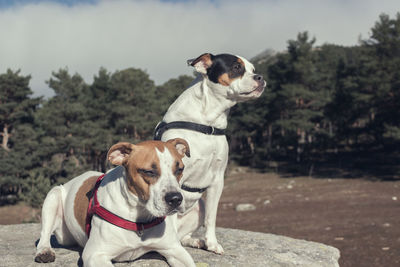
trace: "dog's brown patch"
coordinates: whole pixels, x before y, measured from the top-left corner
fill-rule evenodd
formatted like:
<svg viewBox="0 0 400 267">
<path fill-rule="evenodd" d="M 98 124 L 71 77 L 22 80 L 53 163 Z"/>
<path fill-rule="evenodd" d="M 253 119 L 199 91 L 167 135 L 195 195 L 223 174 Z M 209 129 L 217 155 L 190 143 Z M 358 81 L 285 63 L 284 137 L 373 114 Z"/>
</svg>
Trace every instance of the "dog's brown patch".
<svg viewBox="0 0 400 267">
<path fill-rule="evenodd" d="M 173 166 L 172 173 L 176 173 L 180 175 L 176 178 L 181 179 L 181 173 L 177 173 L 177 169 L 183 168 L 182 155 L 180 155 L 172 144 L 158 141 L 145 141 L 134 146 L 134 148 L 125 166 L 128 171 L 127 183 L 130 191 L 141 199 L 147 201 L 150 197 L 150 186 L 156 183 L 161 175 L 160 159 L 158 157 L 156 150 L 162 152 L 166 149 L 168 149 L 176 162 Z M 148 175 L 142 170 L 151 170 L 153 175 Z M 189 154 L 189 150 L 187 147 L 187 153 Z M 186 140 L 185 142 L 187 146 Z"/>
<path fill-rule="evenodd" d="M 87 211 L 89 203 L 89 198 L 87 195 L 94 187 L 97 179 L 98 177 L 97 176 L 93 176 L 84 181 L 78 191 L 75 197 L 74 204 L 74 214 L 76 219 L 78 223 L 81 227 L 83 231 L 85 231 L 86 221 Z"/>
<path fill-rule="evenodd" d="M 238 76 L 232 76 L 228 73 L 223 73 L 225 74 L 220 75 L 218 79 L 218 83 L 224 86 L 228 86 L 234 81 L 237 79 L 241 78 L 244 75 Z"/>
<path fill-rule="evenodd" d="M 174 159 L 175 163 L 173 164 L 172 165 L 172 172 L 177 178 L 178 183 L 181 179 L 183 175 L 183 172 L 179 172 L 179 170 L 183 170 L 184 166 L 183 162 L 182 161 L 182 157 L 177 151 L 174 146 L 168 143 L 166 143 L 166 146 L 170 152 Z"/>
<path fill-rule="evenodd" d="M 190 156 L 189 146 L 185 140 L 177 138 L 165 143 L 160 141 L 147 141 L 134 145 L 127 143 L 119 143 L 111 147 L 107 157 L 113 164 L 122 165 L 127 169 L 126 181 L 129 191 L 146 202 L 150 197 L 150 186 L 156 183 L 161 176 L 162 176 L 160 164 L 160 160 L 157 154 L 157 150 L 162 153 L 168 148 L 175 161 L 172 165 L 171 171 L 179 180 L 182 175 L 183 164 L 182 159 L 184 155 Z M 181 155 L 176 148 L 177 145 L 185 147 L 180 147 Z"/>
<path fill-rule="evenodd" d="M 201 55 L 192 62 L 191 63 L 191 64 L 189 65 L 194 66 L 199 62 L 201 61 L 205 69 L 209 68 L 212 65 L 211 54 L 207 53 Z"/>
<path fill-rule="evenodd" d="M 150 186 L 156 183 L 161 174 L 160 162 L 156 151 L 156 147 L 160 152 L 163 152 L 165 148 L 162 142 L 156 141 L 146 141 L 136 145 L 125 167 L 127 168 L 128 172 L 127 182 L 129 190 L 136 195 L 141 199 L 147 201 L 150 197 Z M 152 170 L 155 175 L 147 175 L 141 171 L 143 170 Z"/>
<path fill-rule="evenodd" d="M 242 68 L 240 71 L 236 70 L 237 71 L 231 70 L 229 72 L 221 74 L 218 78 L 218 83 L 224 86 L 228 86 L 235 80 L 239 78 L 242 78 L 245 72 L 245 64 L 242 59 L 238 58 L 237 61 L 242 67 Z"/>
<path fill-rule="evenodd" d="M 219 75 L 218 82 L 218 83 L 224 86 L 229 86 L 233 80 L 229 77 L 228 73 L 226 73 L 222 74 L 220 77 Z"/>
<path fill-rule="evenodd" d="M 244 67 L 245 67 L 245 65 L 244 61 L 240 58 L 239 57 L 237 61 Z"/>
</svg>

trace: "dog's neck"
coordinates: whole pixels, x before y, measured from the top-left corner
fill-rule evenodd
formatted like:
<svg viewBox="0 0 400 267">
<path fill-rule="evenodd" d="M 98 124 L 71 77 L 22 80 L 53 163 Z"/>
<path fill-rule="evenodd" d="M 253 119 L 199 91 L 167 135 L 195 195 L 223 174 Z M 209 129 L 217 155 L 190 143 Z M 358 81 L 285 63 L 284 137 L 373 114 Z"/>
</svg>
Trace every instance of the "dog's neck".
<svg viewBox="0 0 400 267">
<path fill-rule="evenodd" d="M 187 121 L 204 124 L 223 129 L 227 127 L 227 120 L 230 108 L 236 104 L 236 101 L 229 99 L 226 93 L 226 90 L 219 90 L 215 87 L 220 85 L 212 84 L 207 78 L 199 77 L 192 86 L 187 89 L 170 107 L 164 117 L 164 121 L 168 122 L 177 121 Z"/>
<path fill-rule="evenodd" d="M 98 198 L 101 205 L 105 208 L 109 210 L 119 216 L 127 220 L 135 222 L 146 222 L 150 221 L 155 218 L 146 210 L 145 206 L 139 199 L 139 198 L 129 191 L 126 180 L 127 175 L 125 167 L 119 166 L 108 172 L 106 177 L 102 184 L 105 186 L 100 186 L 98 193 Z M 107 192 L 102 194 L 103 189 Z"/>
</svg>

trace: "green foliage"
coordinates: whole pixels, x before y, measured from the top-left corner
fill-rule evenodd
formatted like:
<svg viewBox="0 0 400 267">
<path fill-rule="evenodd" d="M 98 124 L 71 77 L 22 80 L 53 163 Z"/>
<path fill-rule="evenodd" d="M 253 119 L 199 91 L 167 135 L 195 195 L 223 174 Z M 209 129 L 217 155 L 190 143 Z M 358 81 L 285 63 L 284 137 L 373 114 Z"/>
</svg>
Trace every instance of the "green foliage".
<svg viewBox="0 0 400 267">
<path fill-rule="evenodd" d="M 71 177 L 85 170 L 86 166 L 81 141 L 85 139 L 87 130 L 83 126 L 86 119 L 86 107 L 82 101 L 83 94 L 87 86 L 80 75 L 76 74 L 71 76 L 66 69 L 62 69 L 57 72 L 54 72 L 48 83 L 50 87 L 54 90 L 55 96 L 44 102 L 43 106 L 37 113 L 37 121 L 41 130 L 40 143 L 45 147 L 41 156 L 48 159 L 43 162 L 46 176 L 49 178 L 52 184 L 61 182 L 63 178 Z"/>
<path fill-rule="evenodd" d="M 42 174 L 42 169 L 32 169 L 26 179 L 23 180 L 21 187 L 22 189 L 19 195 L 20 199 L 31 205 L 33 207 L 37 208 L 41 206 L 45 197 L 51 188 L 51 184 L 49 178 Z"/>
<path fill-rule="evenodd" d="M 9 70 L 4 74 L 0 74 L 0 133 L 2 141 L 2 145 L 0 148 L 0 191 L 2 197 L 0 201 L 7 201 L 9 195 L 14 196 L 20 192 L 23 180 L 29 177 L 29 171 L 34 168 L 40 166 L 40 161 L 36 156 L 36 152 L 39 147 L 38 136 L 35 130 L 35 122 L 34 115 L 38 107 L 41 102 L 41 98 L 31 98 L 32 91 L 28 87 L 30 76 L 21 76 L 18 71 L 14 72 Z"/>
<path fill-rule="evenodd" d="M 383 141 L 383 137 L 387 136 L 391 136 L 398 140 L 395 128 L 400 128 L 400 70 L 398 66 L 400 66 L 400 12 L 396 16 L 393 20 L 387 15 L 384 14 L 380 16 L 380 20 L 376 22 L 375 27 L 371 29 L 372 33 L 371 38 L 364 42 L 364 46 L 371 52 L 368 55 L 371 63 L 368 65 L 368 69 L 370 77 L 368 79 L 370 87 L 373 91 L 372 97 L 373 101 L 372 110 L 373 119 L 369 125 L 371 134 L 378 141 Z"/>
<path fill-rule="evenodd" d="M 382 14 L 372 29 L 370 38 L 353 47 L 345 47 L 327 44 L 315 47 L 316 38 L 310 38 L 307 32 L 298 33 L 296 39 L 288 41 L 287 51 L 278 54 L 268 50 L 253 59 L 256 71 L 264 76 L 269 86 L 260 98 L 252 102 L 240 103 L 231 110 L 228 134 L 230 145 L 230 159 L 242 164 L 263 168 L 271 161 L 296 161 L 305 166 L 314 166 L 314 162 L 333 151 L 371 150 L 382 147 L 386 151 L 394 151 L 400 147 L 400 65 L 400 13 L 393 18 Z M 45 195 L 52 186 L 65 182 L 76 175 L 88 170 L 106 171 L 109 167 L 105 161 L 109 147 L 119 141 L 137 142 L 152 138 L 153 130 L 171 104 L 194 79 L 189 76 L 180 76 L 157 86 L 143 70 L 130 68 L 112 73 L 101 67 L 91 84 L 87 84 L 79 74 L 70 74 L 67 68 L 53 73 L 47 83 L 56 95 L 48 99 L 33 98 L 29 86 L 30 76 L 22 76 L 19 71 L 8 71 L 0 76 L 0 202 L 23 200 L 36 207 L 40 206 Z"/>
<path fill-rule="evenodd" d="M 233 110 L 230 124 L 231 140 L 231 157 L 241 163 L 256 166 L 266 166 L 268 160 L 279 160 L 314 161 L 313 156 L 325 151 L 366 147 L 398 147 L 400 135 L 400 81 L 400 13 L 393 19 L 386 15 L 381 15 L 379 20 L 371 30 L 371 37 L 355 47 L 342 47 L 329 44 L 314 48 L 315 38 L 310 39 L 307 32 L 299 33 L 297 39 L 288 41 L 287 52 L 277 54 L 273 59 L 268 55 L 254 59 L 256 71 L 262 74 L 268 82 L 268 88 L 261 99 L 257 100 L 250 106 L 243 104 Z"/>
</svg>

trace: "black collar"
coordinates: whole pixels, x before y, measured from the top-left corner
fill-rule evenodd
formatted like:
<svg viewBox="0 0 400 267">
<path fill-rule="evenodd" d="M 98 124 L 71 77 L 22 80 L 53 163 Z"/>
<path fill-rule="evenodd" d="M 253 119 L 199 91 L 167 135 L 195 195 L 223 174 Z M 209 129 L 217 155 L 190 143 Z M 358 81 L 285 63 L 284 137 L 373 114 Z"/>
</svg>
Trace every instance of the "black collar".
<svg viewBox="0 0 400 267">
<path fill-rule="evenodd" d="M 194 188 L 186 186 L 183 184 L 182 183 L 181 189 L 189 192 L 196 193 L 201 193 L 205 192 L 208 188 Z"/>
<path fill-rule="evenodd" d="M 168 123 L 167 123 L 163 121 L 156 126 L 154 134 L 154 140 L 161 140 L 161 138 L 164 132 L 170 129 L 186 129 L 196 131 L 204 134 L 211 135 L 225 135 L 225 129 L 221 129 L 210 126 L 195 123 L 191 122 L 181 121 L 176 121 Z"/>
</svg>

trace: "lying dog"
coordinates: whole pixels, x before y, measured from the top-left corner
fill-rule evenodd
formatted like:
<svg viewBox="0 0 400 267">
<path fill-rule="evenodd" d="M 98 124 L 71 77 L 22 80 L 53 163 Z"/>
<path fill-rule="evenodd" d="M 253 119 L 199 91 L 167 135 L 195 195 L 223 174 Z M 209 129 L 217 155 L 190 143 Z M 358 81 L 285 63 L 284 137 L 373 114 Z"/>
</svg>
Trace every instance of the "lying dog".
<svg viewBox="0 0 400 267">
<path fill-rule="evenodd" d="M 37 247 L 35 262 L 49 262 L 55 260 L 55 254 L 50 244 L 50 236 L 54 232 L 59 243 L 63 245 L 69 245 L 78 244 L 84 248 L 82 255 L 83 262 L 85 267 L 113 266 L 111 260 L 122 261 L 133 260 L 150 251 L 157 251 L 165 257 L 171 266 L 195 266 L 193 259 L 182 246 L 178 238 L 175 224 L 172 216 L 164 217 L 173 214 L 182 209 L 184 203 L 179 184 L 184 166 L 182 158 L 190 155 L 188 143 L 184 140 L 177 138 L 166 142 L 149 141 L 134 145 L 127 143 L 118 143 L 110 148 L 107 157 L 112 164 L 120 166 L 107 173 L 104 178 L 97 178 L 102 174 L 97 172 L 87 172 L 73 179 L 64 185 L 57 186 L 49 192 L 44 202 L 42 212 L 42 227 L 40 241 Z"/>
<path fill-rule="evenodd" d="M 254 66 L 244 58 L 227 54 L 213 55 L 208 53 L 188 62 L 200 75 L 188 89 L 183 92 L 169 108 L 162 121 L 155 129 L 155 140 L 167 140 L 178 137 L 183 138 L 188 142 L 193 151 L 190 158 L 185 158 L 184 163 L 186 167 L 181 183 L 185 201 L 184 208 L 185 212 L 178 215 L 178 233 L 183 245 L 201 248 L 203 247 L 218 254 L 223 254 L 223 248 L 217 241 L 215 233 L 216 217 L 219 200 L 222 192 L 224 181 L 224 175 L 228 160 L 228 144 L 224 133 L 230 108 L 239 102 L 257 98 L 262 94 L 266 84 L 262 76 L 254 73 Z M 206 229 L 204 241 L 200 239 L 194 239 L 191 235 L 197 228 L 204 224 Z M 202 192 L 207 192 L 205 204 L 201 201 Z"/>
</svg>

